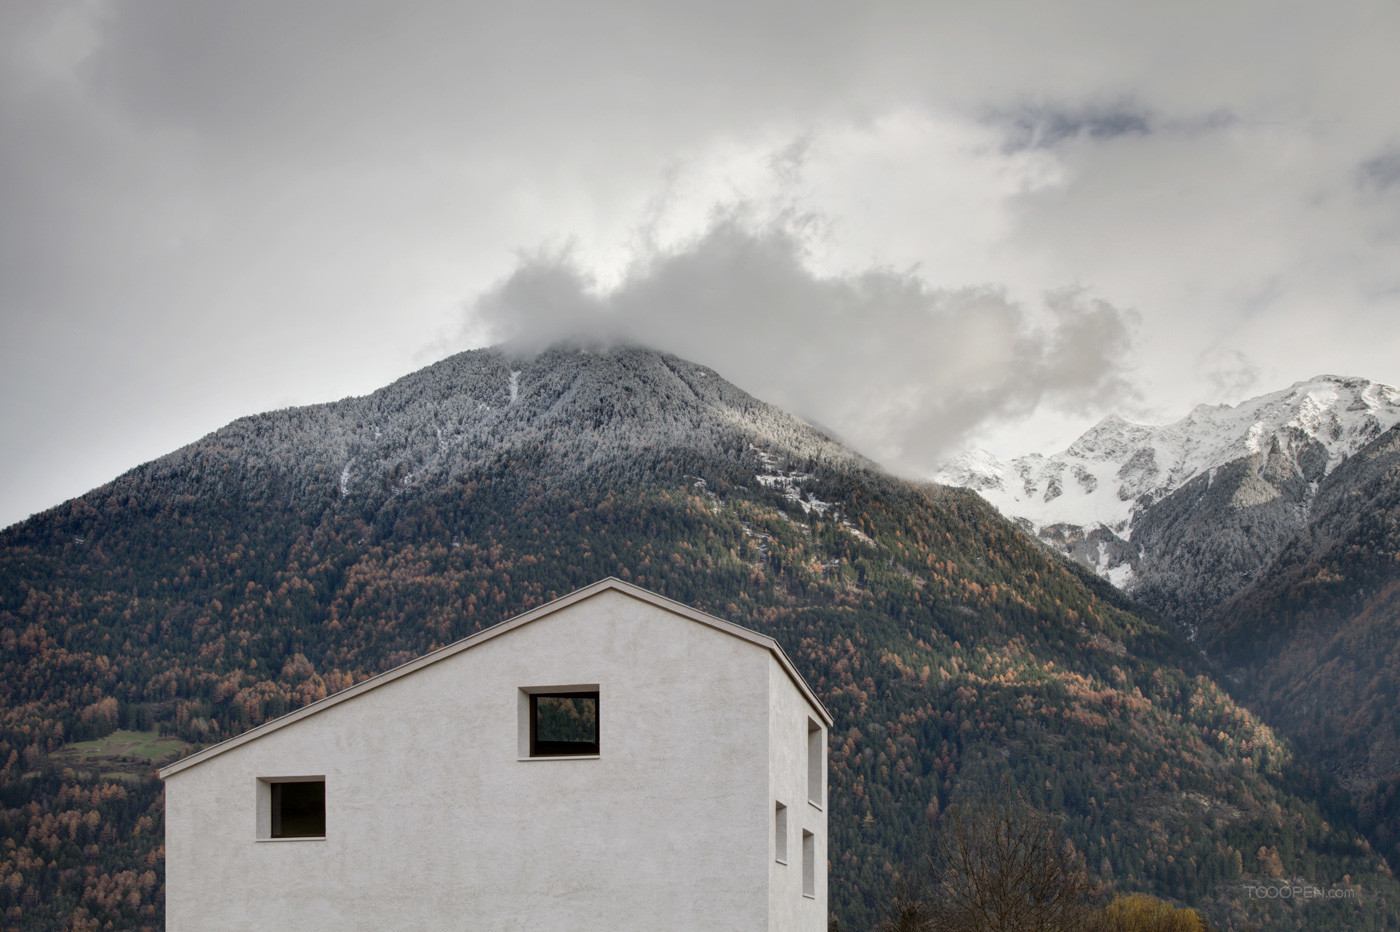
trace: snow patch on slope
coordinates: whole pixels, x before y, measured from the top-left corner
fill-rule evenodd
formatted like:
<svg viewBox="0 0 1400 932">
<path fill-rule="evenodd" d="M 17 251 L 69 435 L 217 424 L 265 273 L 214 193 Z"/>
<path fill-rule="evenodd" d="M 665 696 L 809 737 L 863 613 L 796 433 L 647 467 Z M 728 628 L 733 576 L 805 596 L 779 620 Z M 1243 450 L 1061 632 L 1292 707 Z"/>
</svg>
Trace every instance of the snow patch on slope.
<svg viewBox="0 0 1400 932">
<path fill-rule="evenodd" d="M 785 462 L 781 458 L 750 444 L 749 449 L 755 453 L 765 472 L 754 477 L 762 487 L 782 491 L 786 500 L 799 506 L 805 514 L 830 515 L 838 520 L 844 530 L 863 543 L 873 546 L 876 542 L 846 518 L 838 504 L 823 501 L 817 498 L 813 492 L 802 490 L 802 484 L 814 478 L 812 474 L 796 471 L 787 471 Z"/>
<path fill-rule="evenodd" d="M 819 500 L 811 491 L 804 494 L 801 485 L 813 478 L 812 474 L 785 470 L 783 461 L 778 457 L 761 450 L 751 445 L 750 449 L 754 450 L 763 465 L 765 472 L 754 477 L 764 488 L 781 490 L 787 500 L 800 506 L 805 514 L 816 513 L 823 516 L 832 508 L 832 504 Z"/>
</svg>

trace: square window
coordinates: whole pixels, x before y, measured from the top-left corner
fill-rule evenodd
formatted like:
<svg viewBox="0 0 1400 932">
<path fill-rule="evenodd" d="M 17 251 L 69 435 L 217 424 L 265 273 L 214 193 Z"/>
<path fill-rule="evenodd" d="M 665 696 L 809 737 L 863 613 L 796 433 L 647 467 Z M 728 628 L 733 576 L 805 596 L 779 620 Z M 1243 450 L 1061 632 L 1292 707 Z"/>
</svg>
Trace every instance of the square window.
<svg viewBox="0 0 1400 932">
<path fill-rule="evenodd" d="M 268 781 L 269 817 L 269 838 L 308 838 L 325 837 L 326 828 L 325 809 L 325 778 L 311 779 Z"/>
<path fill-rule="evenodd" d="M 552 692 L 532 692 L 528 695 L 529 757 L 597 756 L 600 752 L 599 731 L 599 693 L 596 688 L 591 690 L 576 690 Z"/>
</svg>

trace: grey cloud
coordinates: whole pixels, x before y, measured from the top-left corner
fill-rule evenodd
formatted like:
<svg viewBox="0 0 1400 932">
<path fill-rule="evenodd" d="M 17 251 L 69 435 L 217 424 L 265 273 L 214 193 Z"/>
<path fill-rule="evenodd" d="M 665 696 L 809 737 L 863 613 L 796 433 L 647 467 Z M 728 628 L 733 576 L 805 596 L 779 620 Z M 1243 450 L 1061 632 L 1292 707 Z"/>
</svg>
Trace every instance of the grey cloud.
<svg viewBox="0 0 1400 932">
<path fill-rule="evenodd" d="M 589 293 L 594 286 L 591 279 L 573 264 L 569 251 L 522 253 L 517 271 L 475 302 L 476 323 L 486 325 L 490 340 L 507 342 L 523 352 L 534 353 L 560 340 L 614 342 L 623 338 L 603 301 Z"/>
<path fill-rule="evenodd" d="M 1198 376 L 1211 390 L 1211 400 L 1218 402 L 1236 402 L 1245 397 L 1258 385 L 1261 374 L 1259 366 L 1240 350 L 1223 346 L 1215 346 L 1204 352 L 1198 357 L 1195 368 Z"/>
<path fill-rule="evenodd" d="M 1134 399 L 1137 393 L 1120 372 L 1132 348 L 1132 335 L 1140 319 L 1136 312 L 1119 308 L 1088 293 L 1084 288 L 1064 288 L 1046 296 L 1046 304 L 1055 325 L 1042 336 L 1036 349 L 1039 377 L 1046 393 L 1061 406 L 1083 413 L 1095 406 Z"/>
<path fill-rule="evenodd" d="M 1089 103 L 1076 106 L 1041 104 L 1025 104 L 1002 110 L 993 110 L 986 115 L 987 122 L 1001 127 L 1005 135 L 1004 150 L 1008 152 L 1052 148 L 1066 141 L 1081 138 L 1104 141 L 1127 135 L 1144 136 L 1154 131 L 1155 118 L 1150 111 L 1133 102 L 1123 101 L 1114 103 Z"/>
<path fill-rule="evenodd" d="M 821 30 L 794 29 L 788 17 L 752 4 L 729 2 L 706 4 L 608 2 L 573 4 L 525 0 L 508 4 L 468 4 L 427 0 L 389 5 L 358 0 L 311 0 L 290 4 L 268 0 L 207 4 L 155 0 L 112 6 L 102 23 L 102 42 L 85 69 L 92 84 L 143 126 L 177 127 L 238 153 L 324 151 L 346 144 L 392 151 L 400 145 L 499 147 L 500 143 L 575 147 L 604 129 L 609 144 L 638 144 L 706 130 L 715 125 L 745 126 L 778 110 L 815 113 L 853 79 L 862 57 L 838 37 L 862 15 L 855 6 L 822 2 L 804 11 L 804 17 L 824 23 Z"/>
<path fill-rule="evenodd" d="M 1400 184 L 1400 148 L 1391 148 L 1363 162 L 1357 170 L 1358 183 L 1364 190 L 1375 191 L 1384 191 Z"/>
<path fill-rule="evenodd" d="M 994 107 L 983 110 L 982 121 L 999 129 L 1003 136 L 1003 152 L 1014 153 L 1029 150 L 1048 150 L 1075 140 L 1084 139 L 1101 143 L 1125 137 L 1141 137 L 1163 135 L 1190 138 L 1220 131 L 1238 124 L 1240 119 L 1229 110 L 1220 108 L 1167 116 L 1133 100 L 1120 100 L 1115 102 L 1047 103 L 1022 103 L 1007 107 Z"/>
<path fill-rule="evenodd" d="M 755 394 L 829 426 L 866 453 L 895 468 L 927 473 L 947 451 L 989 422 L 1024 417 L 1043 403 L 1076 409 L 1131 394 L 1123 369 L 1132 339 L 1133 316 L 1075 289 L 1054 293 L 1037 309 L 1022 307 L 994 288 L 949 290 L 935 289 L 913 272 L 876 267 L 849 276 L 825 277 L 808 270 L 801 236 L 781 224 L 754 228 L 733 214 L 720 217 L 704 235 L 678 249 L 654 255 L 636 265 L 621 284 L 601 295 L 564 253 L 525 255 L 516 271 L 472 305 L 472 324 L 486 323 L 496 337 L 533 350 L 560 339 L 631 341 L 664 349 L 708 365 Z"/>
</svg>

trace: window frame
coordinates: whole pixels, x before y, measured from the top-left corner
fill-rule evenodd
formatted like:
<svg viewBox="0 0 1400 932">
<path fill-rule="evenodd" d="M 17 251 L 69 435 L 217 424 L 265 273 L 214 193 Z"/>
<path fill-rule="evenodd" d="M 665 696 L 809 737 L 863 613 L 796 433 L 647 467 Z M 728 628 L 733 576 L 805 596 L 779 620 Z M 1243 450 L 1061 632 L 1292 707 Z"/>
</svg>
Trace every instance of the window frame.
<svg viewBox="0 0 1400 932">
<path fill-rule="evenodd" d="M 601 690 L 598 683 L 526 687 L 520 687 L 518 694 L 518 759 L 522 761 L 557 760 L 579 760 L 598 759 L 601 755 L 602 722 L 601 717 Z M 595 705 L 594 741 L 541 742 L 538 737 L 538 703 L 541 698 L 578 699 L 591 699 Z"/>
<path fill-rule="evenodd" d="M 323 841 L 327 838 L 328 820 L 328 811 L 325 774 L 309 775 L 264 776 L 257 778 L 256 793 L 256 839 L 261 842 L 290 842 Z M 281 830 L 282 814 L 278 810 L 283 792 L 282 787 L 294 784 L 313 784 L 321 784 L 320 817 L 320 831 L 295 834 L 286 834 Z"/>
</svg>

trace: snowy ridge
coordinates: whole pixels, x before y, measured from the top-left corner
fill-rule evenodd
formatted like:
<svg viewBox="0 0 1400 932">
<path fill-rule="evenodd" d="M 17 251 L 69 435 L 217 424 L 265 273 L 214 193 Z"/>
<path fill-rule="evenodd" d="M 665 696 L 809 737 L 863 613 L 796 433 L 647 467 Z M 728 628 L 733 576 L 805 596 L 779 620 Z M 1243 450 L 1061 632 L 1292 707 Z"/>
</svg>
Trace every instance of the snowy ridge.
<svg viewBox="0 0 1400 932">
<path fill-rule="evenodd" d="M 1120 534 L 1128 531 L 1143 496 L 1154 502 L 1197 477 L 1241 457 L 1268 452 L 1276 437 L 1285 452 L 1297 452 L 1299 435 L 1318 442 L 1328 453 L 1323 473 L 1400 421 L 1400 390 L 1361 379 L 1321 376 L 1236 405 L 1201 405 L 1176 423 L 1158 427 L 1132 423 L 1111 414 L 1060 453 L 1049 456 L 1033 454 L 1004 462 L 981 449 L 958 455 L 940 470 L 936 481 L 975 489 L 1008 516 L 1028 519 L 1035 527 L 1064 522 L 1084 527 L 1102 525 Z"/>
<path fill-rule="evenodd" d="M 542 487 L 561 488 L 602 475 L 653 477 L 674 468 L 679 459 L 723 463 L 725 469 L 751 469 L 731 456 L 738 441 L 752 442 L 808 472 L 876 466 L 796 417 L 752 397 L 710 370 L 670 355 L 635 346 L 616 346 L 597 352 L 564 343 L 524 357 L 496 348 L 462 352 L 404 377 L 370 395 L 241 418 L 202 439 L 113 480 L 121 488 L 152 483 L 174 500 L 235 484 L 250 501 L 292 500 L 300 507 L 323 507 L 326 495 L 372 512 L 400 495 L 425 494 L 517 459 L 531 464 L 532 476 Z M 829 507 L 808 493 L 795 491 L 809 511 Z M 813 483 L 795 473 L 782 480 L 785 487 Z"/>
<path fill-rule="evenodd" d="M 975 489 L 1005 515 L 1018 520 L 1054 546 L 1075 556 L 1121 587 L 1131 588 L 1139 548 L 1128 545 L 1135 524 L 1145 511 L 1202 475 L 1208 487 L 1221 467 L 1251 457 L 1257 474 L 1275 476 L 1281 468 L 1306 484 L 1300 505 L 1304 519 L 1319 483 L 1344 460 L 1400 421 L 1400 390 L 1363 379 L 1323 375 L 1235 405 L 1200 405 L 1179 421 L 1163 426 L 1138 425 L 1115 415 L 1107 417 L 1059 453 L 1048 456 L 1034 454 L 1003 462 L 985 451 L 969 451 L 948 462 L 935 477 L 936 481 Z"/>
</svg>

